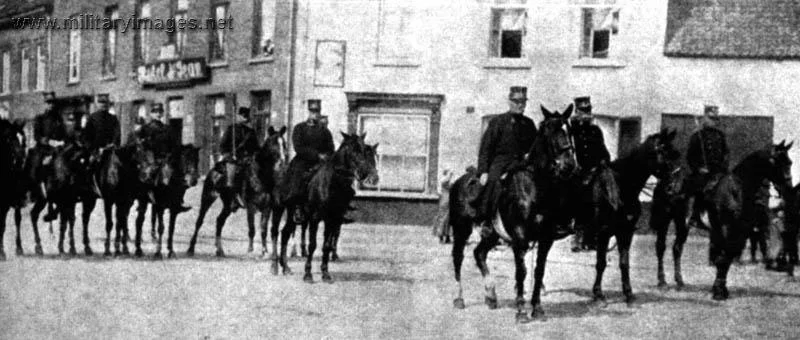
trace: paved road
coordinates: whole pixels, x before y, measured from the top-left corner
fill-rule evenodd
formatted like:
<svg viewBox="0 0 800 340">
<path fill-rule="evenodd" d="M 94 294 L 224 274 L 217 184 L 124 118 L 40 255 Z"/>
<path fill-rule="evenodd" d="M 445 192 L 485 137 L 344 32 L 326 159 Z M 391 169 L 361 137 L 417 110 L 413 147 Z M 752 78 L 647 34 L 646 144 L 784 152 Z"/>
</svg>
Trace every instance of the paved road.
<svg viewBox="0 0 800 340">
<path fill-rule="evenodd" d="M 800 284 L 776 273 L 768 273 L 753 265 L 734 267 L 730 273 L 731 300 L 721 303 L 711 301 L 708 291 L 713 278 L 713 269 L 705 264 L 706 249 L 705 239 L 692 235 L 687 246 L 684 277 L 689 285 L 685 291 L 657 290 L 652 236 L 636 236 L 632 261 L 633 286 L 640 303 L 631 309 L 622 302 L 616 256 L 611 254 L 605 287 L 611 303 L 605 308 L 593 308 L 588 303 L 594 275 L 593 254 L 570 254 L 567 242 L 559 242 L 552 251 L 546 278 L 548 293 L 542 299 L 550 320 L 522 325 L 514 322 L 512 253 L 505 248 L 491 253 L 489 260 L 497 282 L 502 309 L 488 310 L 483 304 L 482 281 L 470 254 L 465 262 L 465 311 L 451 307 L 455 291 L 448 246 L 439 245 L 426 227 L 352 224 L 343 229 L 340 253 L 342 261 L 331 266 L 335 284 L 319 283 L 318 261 L 314 266 L 317 284 L 306 284 L 301 281 L 302 263 L 298 258 L 290 262 L 296 274 L 289 276 L 272 276 L 269 262 L 246 253 L 246 230 L 241 212 L 233 218 L 224 233 L 228 258 L 213 258 L 213 218 L 206 222 L 195 258 L 186 258 L 184 253 L 194 220 L 193 211 L 180 218 L 176 236 L 179 258 L 167 260 L 91 257 L 63 258 L 55 255 L 55 241 L 45 234 L 45 257 L 33 257 L 32 233 L 26 223 L 23 232 L 26 256 L 13 255 L 13 227 L 6 235 L 7 261 L 0 263 L 0 339 L 75 338 L 290 338 L 557 338 L 795 338 L 800 336 Z M 100 216 L 96 212 L 92 229 L 94 251 L 101 253 L 103 230 Z M 152 254 L 154 248 L 147 237 L 146 253 Z"/>
</svg>

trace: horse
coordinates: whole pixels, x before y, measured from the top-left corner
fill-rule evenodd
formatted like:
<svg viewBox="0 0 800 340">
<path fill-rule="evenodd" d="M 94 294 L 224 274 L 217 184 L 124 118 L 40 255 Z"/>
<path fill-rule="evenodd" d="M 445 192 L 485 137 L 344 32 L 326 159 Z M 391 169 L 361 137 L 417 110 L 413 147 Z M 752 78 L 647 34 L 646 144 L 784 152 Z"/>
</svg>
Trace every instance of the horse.
<svg viewBox="0 0 800 340">
<path fill-rule="evenodd" d="M 4 194 L 0 196 L 0 261 L 7 259 L 3 247 L 3 238 L 6 227 L 6 217 L 11 208 L 14 208 L 14 218 L 17 233 L 16 242 L 16 254 L 20 256 L 23 252 L 20 234 L 21 218 L 21 210 L 24 205 L 26 190 L 26 178 L 24 169 L 25 155 L 25 146 L 24 121 L 19 120 L 14 122 L 2 119 L 0 125 L 0 169 L 0 184 L 5 190 Z M 36 253 L 42 254 L 41 240 L 38 232 L 35 228 Z"/>
<path fill-rule="evenodd" d="M 667 233 L 671 222 L 675 224 L 675 238 L 673 244 L 674 279 L 679 290 L 685 286 L 681 270 L 681 259 L 684 245 L 688 237 L 689 228 L 687 221 L 690 201 L 685 189 L 689 184 L 690 170 L 679 163 L 680 153 L 675 151 L 672 155 L 668 155 L 669 169 L 658 182 L 654 190 L 649 222 L 650 228 L 656 231 L 656 253 L 658 262 L 657 277 L 659 288 L 667 288 L 667 283 L 665 277 L 663 256 L 666 250 Z"/>
<path fill-rule="evenodd" d="M 355 181 L 375 184 L 379 180 L 376 165 L 377 144 L 372 146 L 364 143 L 365 134 L 359 135 L 351 135 L 342 133 L 343 140 L 339 147 L 329 160 L 321 164 L 312 175 L 308 185 L 308 199 L 303 206 L 293 204 L 287 205 L 287 216 L 292 217 L 296 209 L 305 209 L 308 213 L 309 239 L 306 257 L 304 282 L 313 283 L 313 277 L 311 273 L 312 259 L 317 246 L 316 236 L 319 222 L 324 221 L 325 225 L 323 247 L 323 254 L 321 268 L 323 282 L 333 283 L 333 279 L 328 271 L 328 264 L 332 250 L 344 217 L 354 193 L 352 187 Z M 284 274 L 292 273 L 286 262 L 286 253 L 288 240 L 295 231 L 295 221 L 291 218 L 287 218 L 286 223 L 281 232 L 281 251 L 278 261 L 282 268 Z"/>
<path fill-rule="evenodd" d="M 152 151 L 146 150 L 139 145 L 133 143 L 120 147 L 112 146 L 100 151 L 99 173 L 97 179 L 98 186 L 102 196 L 104 205 L 104 213 L 106 221 L 106 236 L 104 256 L 110 256 L 111 231 L 114 226 L 114 216 L 112 216 L 112 208 L 116 205 L 116 236 L 114 241 L 115 255 L 129 254 L 127 243 L 129 236 L 127 223 L 129 213 L 136 196 L 135 194 L 143 184 L 149 182 L 154 175 L 155 161 Z M 141 255 L 140 243 L 137 243 L 135 254 Z"/>
<path fill-rule="evenodd" d="M 577 163 L 572 142 L 566 130 L 568 119 L 574 108 L 570 104 L 563 114 L 557 111 L 551 112 L 542 105 L 541 109 L 544 116 L 527 160 L 510 166 L 500 180 L 502 189 L 495 214 L 492 230 L 482 232 L 481 239 L 474 250 L 474 256 L 485 282 L 485 302 L 492 310 L 498 306 L 494 283 L 489 278 L 490 273 L 486 262 L 488 253 L 501 239 L 510 244 L 514 254 L 515 265 L 517 321 L 522 322 L 545 318 L 540 299 L 547 257 L 552 245 L 556 240 L 555 230 L 556 226 L 566 223 L 566 191 L 560 189 L 573 178 L 577 169 Z M 458 294 L 453 303 L 455 308 L 465 309 L 461 279 L 461 268 L 464 248 L 472 232 L 474 213 L 468 201 L 475 196 L 477 182 L 470 172 L 458 179 L 451 187 L 449 212 L 453 235 L 452 255 Z M 531 297 L 532 310 L 530 318 L 525 314 L 524 281 L 527 274 L 524 258 L 532 242 L 538 243 L 534 276 L 534 285 Z"/>
<path fill-rule="evenodd" d="M 82 205 L 82 219 L 84 252 L 87 257 L 93 255 L 88 234 L 88 228 L 91 214 L 96 204 L 96 198 L 90 186 L 91 176 L 91 167 L 89 159 L 90 153 L 83 145 L 75 141 L 71 141 L 66 144 L 56 148 L 52 162 L 52 175 L 50 179 L 51 187 L 48 199 L 56 203 L 59 215 L 60 229 L 58 246 L 59 254 L 65 254 L 63 246 L 65 234 L 69 227 L 69 255 L 77 255 L 74 240 L 75 206 L 79 201 Z M 36 223 L 41 208 L 36 211 L 32 210 L 31 214 L 32 222 Z M 41 207 L 43 207 L 45 203 L 41 202 Z M 33 209 L 38 209 L 35 204 Z"/>
<path fill-rule="evenodd" d="M 170 214 L 167 244 L 168 258 L 174 258 L 173 239 L 176 220 L 182 208 L 183 197 L 187 189 L 196 185 L 198 180 L 199 148 L 191 144 L 186 144 L 181 146 L 167 157 L 166 161 L 157 174 L 153 193 L 155 200 L 152 211 L 158 222 L 158 235 L 154 257 L 158 259 L 162 257 L 161 251 L 164 228 L 163 215 L 165 210 L 169 210 Z"/>
<path fill-rule="evenodd" d="M 254 249 L 253 242 L 255 235 L 255 212 L 261 212 L 262 253 L 266 253 L 267 244 L 266 239 L 266 224 L 269 219 L 273 191 L 278 170 L 284 166 L 286 159 L 285 126 L 279 132 L 270 127 L 268 131 L 268 137 L 256 153 L 242 161 L 244 181 L 243 181 L 247 215 L 249 244 L 247 253 L 252 253 Z M 223 185 L 224 175 L 213 169 L 205 178 L 201 195 L 201 206 L 187 253 L 188 256 L 193 256 L 197 237 L 205 216 L 213 202 L 219 197 L 223 204 L 222 210 L 217 218 L 215 243 L 217 256 L 222 258 L 225 254 L 222 245 L 221 236 L 225 221 L 232 212 L 231 203 L 235 198 L 235 194 L 238 188 L 231 190 Z M 275 229 L 273 227 L 273 239 L 277 238 Z"/>
<path fill-rule="evenodd" d="M 791 193 L 791 161 L 788 156 L 788 151 L 793 143 L 786 145 L 784 140 L 780 144 L 774 145 L 764 150 L 755 151 L 747 156 L 729 173 L 723 175 L 715 185 L 707 192 L 704 203 L 707 208 L 711 225 L 710 257 L 717 270 L 716 276 L 712 289 L 712 299 L 717 300 L 725 300 L 729 298 L 729 294 L 726 283 L 728 271 L 733 260 L 742 253 L 748 233 L 747 216 L 756 194 L 765 179 L 773 183 L 783 197 L 788 197 Z"/>
<path fill-rule="evenodd" d="M 607 265 L 608 244 L 611 237 L 615 237 L 617 241 L 622 288 L 626 303 L 631 307 L 636 299 L 630 283 L 629 265 L 630 249 L 637 222 L 641 214 L 641 203 L 639 199 L 639 195 L 650 176 L 662 177 L 669 167 L 668 156 L 673 155 L 675 151 L 672 143 L 677 131 L 663 130 L 647 137 L 645 141 L 634 149 L 630 154 L 611 163 L 609 172 L 601 172 L 599 183 L 606 182 L 606 186 L 610 192 L 605 195 L 599 195 L 595 187 L 592 203 L 598 205 L 596 209 L 601 211 L 595 221 L 605 221 L 597 224 L 596 257 L 596 276 L 592 291 L 593 295 L 593 303 L 604 305 L 606 300 L 602 290 L 602 282 L 604 271 Z M 614 198 L 613 185 L 609 185 L 611 179 L 618 184 L 617 194 L 619 198 Z M 607 178 L 610 174 L 614 178 Z"/>
</svg>

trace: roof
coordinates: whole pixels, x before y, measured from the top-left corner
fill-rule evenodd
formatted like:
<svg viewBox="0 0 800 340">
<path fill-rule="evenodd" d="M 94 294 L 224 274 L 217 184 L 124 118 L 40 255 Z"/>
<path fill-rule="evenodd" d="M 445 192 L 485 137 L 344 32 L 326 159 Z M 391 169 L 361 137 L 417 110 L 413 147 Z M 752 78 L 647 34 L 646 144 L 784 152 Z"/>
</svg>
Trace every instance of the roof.
<svg viewBox="0 0 800 340">
<path fill-rule="evenodd" d="M 0 20 L 7 19 L 11 17 L 27 13 L 36 9 L 43 8 L 47 11 L 51 11 L 53 6 L 53 0 L 0 0 Z"/>
<path fill-rule="evenodd" d="M 800 59 L 800 0 L 670 0 L 664 54 L 668 56 L 679 57 L 729 58 L 784 59 Z"/>
</svg>

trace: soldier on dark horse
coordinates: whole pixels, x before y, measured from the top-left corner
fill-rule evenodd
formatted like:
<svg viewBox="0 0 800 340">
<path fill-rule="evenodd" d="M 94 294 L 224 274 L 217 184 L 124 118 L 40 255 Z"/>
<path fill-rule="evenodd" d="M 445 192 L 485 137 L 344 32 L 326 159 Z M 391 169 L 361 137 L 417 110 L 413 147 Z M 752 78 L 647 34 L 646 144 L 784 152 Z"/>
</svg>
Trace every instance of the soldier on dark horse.
<svg viewBox="0 0 800 340">
<path fill-rule="evenodd" d="M 289 164 L 287 172 L 288 177 L 283 186 L 282 195 L 285 199 L 284 205 L 302 207 L 308 196 L 308 190 L 307 185 L 317 166 L 331 157 L 335 151 L 331 133 L 321 120 L 321 101 L 317 99 L 308 99 L 308 105 L 309 115 L 307 120 L 295 126 L 292 131 L 292 143 L 296 154 Z M 299 208 L 294 211 L 294 216 L 289 217 L 302 224 L 306 218 L 305 209 Z"/>
<path fill-rule="evenodd" d="M 91 153 L 91 163 L 93 179 L 92 184 L 93 191 L 98 197 L 102 196 L 97 181 L 97 177 L 100 170 L 99 165 L 102 152 L 110 147 L 119 147 L 121 142 L 121 134 L 120 123 L 116 116 L 110 113 L 109 109 L 113 104 L 109 99 L 108 94 L 99 94 L 97 100 L 98 110 L 89 115 L 82 136 Z"/>
<path fill-rule="evenodd" d="M 154 103 L 151 105 L 150 120 L 142 126 L 138 134 L 137 139 L 146 150 L 152 151 L 158 168 L 157 173 L 160 173 L 163 166 L 172 152 L 176 152 L 180 146 L 174 135 L 170 131 L 168 127 L 163 121 L 163 115 L 164 111 L 163 104 L 159 103 Z M 182 204 L 181 209 L 177 212 L 184 212 L 190 210 L 191 208 Z"/>
<path fill-rule="evenodd" d="M 55 92 L 44 92 L 44 97 L 47 107 L 45 111 L 34 119 L 34 133 L 35 145 L 29 153 L 26 163 L 28 174 L 32 184 L 31 188 L 32 198 L 36 203 L 31 216 L 33 224 L 46 203 L 48 210 L 44 219 L 47 223 L 57 218 L 57 213 L 53 207 L 53 202 L 48 199 L 49 185 L 47 179 L 51 171 L 54 152 L 56 147 L 63 146 L 67 135 L 63 119 L 56 107 Z"/>
<path fill-rule="evenodd" d="M 220 147 L 223 156 L 221 162 L 217 163 L 215 169 L 224 175 L 225 181 L 224 187 L 231 191 L 235 191 L 234 199 L 231 203 L 231 207 L 232 211 L 245 206 L 243 189 L 244 190 L 243 182 L 245 178 L 243 161 L 257 152 L 259 147 L 259 143 L 257 138 L 255 129 L 252 127 L 250 119 L 250 109 L 245 107 L 239 107 L 236 118 L 237 122 L 227 128 L 221 140 Z"/>
<path fill-rule="evenodd" d="M 608 169 L 610 161 L 610 155 L 605 145 L 602 132 L 598 126 L 592 123 L 592 105 L 589 97 L 579 97 L 575 100 L 576 110 L 571 120 L 570 129 L 576 150 L 576 156 L 581 172 L 575 185 L 573 197 L 576 201 L 575 212 L 575 222 L 577 234 L 573 239 L 572 252 L 594 249 L 596 229 L 589 225 L 594 208 L 591 197 L 594 185 L 600 172 Z M 613 179 L 613 175 L 605 178 Z"/>
<path fill-rule="evenodd" d="M 492 118 L 489 122 L 487 129 L 484 133 L 481 140 L 478 161 L 479 182 L 483 189 L 476 199 L 471 203 L 476 209 L 476 218 L 482 225 L 482 233 L 486 234 L 491 231 L 491 225 L 497 211 L 497 203 L 501 192 L 499 184 L 500 177 L 510 169 L 521 164 L 529 156 L 525 154 L 530 150 L 537 135 L 536 126 L 530 118 L 524 116 L 527 100 L 527 88 L 520 86 L 512 86 L 509 93 L 509 110 L 505 113 Z M 572 232 L 564 225 L 558 225 L 557 238 L 563 238 Z"/>
<path fill-rule="evenodd" d="M 717 127 L 719 119 L 718 106 L 706 106 L 701 124 L 701 129 L 693 134 L 690 139 L 686 157 L 690 172 L 687 189 L 690 194 L 689 206 L 692 210 L 690 225 L 702 226 L 703 223 L 700 218 L 702 211 L 706 209 L 703 203 L 707 192 L 712 191 L 720 178 L 729 171 L 729 150 L 724 132 Z"/>
</svg>

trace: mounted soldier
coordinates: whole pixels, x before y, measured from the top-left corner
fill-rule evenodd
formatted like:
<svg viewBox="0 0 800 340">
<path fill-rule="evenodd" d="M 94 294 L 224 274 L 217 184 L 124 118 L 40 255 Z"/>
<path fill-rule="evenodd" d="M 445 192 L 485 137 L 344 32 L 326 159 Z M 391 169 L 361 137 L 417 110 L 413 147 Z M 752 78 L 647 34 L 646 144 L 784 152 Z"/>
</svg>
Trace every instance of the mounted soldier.
<svg viewBox="0 0 800 340">
<path fill-rule="evenodd" d="M 109 99 L 109 94 L 99 94 L 97 100 L 98 110 L 90 115 L 83 130 L 82 137 L 91 152 L 91 159 L 93 178 L 92 184 L 93 190 L 98 197 L 101 196 L 96 180 L 99 170 L 99 164 L 103 150 L 112 146 L 120 146 L 121 140 L 121 132 L 119 120 L 109 112 L 109 107 L 114 104 Z"/>
<path fill-rule="evenodd" d="M 525 164 L 527 157 L 526 153 L 530 150 L 537 135 L 537 130 L 533 121 L 524 115 L 527 102 L 527 88 L 520 86 L 511 86 L 509 93 L 509 110 L 491 119 L 481 139 L 478 160 L 478 166 L 479 182 L 482 188 L 481 192 L 472 203 L 476 210 L 476 220 L 482 224 L 482 236 L 490 233 L 493 220 L 496 215 L 498 202 L 502 188 L 500 184 L 501 177 L 508 171 Z M 559 226 L 558 234 L 562 233 Z"/>
<path fill-rule="evenodd" d="M 307 120 L 295 126 L 292 132 L 292 142 L 296 155 L 290 162 L 287 171 L 288 178 L 283 186 L 283 190 L 287 205 L 297 205 L 305 201 L 307 196 L 307 184 L 317 166 L 331 157 L 335 150 L 331 133 L 323 123 L 321 112 L 321 101 L 317 99 L 308 99 L 308 105 L 309 115 Z M 305 218 L 303 209 L 295 209 L 295 221 L 299 223 L 303 222 Z"/>
<path fill-rule="evenodd" d="M 164 108 L 162 103 L 153 103 L 150 110 L 149 121 L 142 125 L 137 137 L 136 141 L 141 144 L 144 149 L 152 151 L 159 169 L 167 160 L 170 154 L 179 148 L 179 143 L 163 120 Z M 187 206 L 182 206 L 180 212 L 184 212 L 192 209 Z"/>
<path fill-rule="evenodd" d="M 575 224 L 577 233 L 573 240 L 572 251 L 576 252 L 586 248 L 590 250 L 595 246 L 594 237 L 595 231 L 587 227 L 588 220 L 592 213 L 591 196 L 591 186 L 600 170 L 610 164 L 610 155 L 605 145 L 602 131 L 592 120 L 592 104 L 589 96 L 574 98 L 576 109 L 570 123 L 570 129 L 576 150 L 576 158 L 581 171 L 576 184 L 574 197 L 577 201 Z"/>
<path fill-rule="evenodd" d="M 713 190 L 721 177 L 729 171 L 729 150 L 724 132 L 716 127 L 719 120 L 719 110 L 717 106 L 710 106 L 706 105 L 704 110 L 704 114 L 701 123 L 701 129 L 697 131 L 691 136 L 687 152 L 687 163 L 691 172 L 688 191 L 693 195 L 694 201 L 690 206 L 692 213 L 689 225 L 704 225 L 700 218 L 701 210 L 705 209 L 704 198 L 706 191 Z"/>
<path fill-rule="evenodd" d="M 244 188 L 243 182 L 245 178 L 243 171 L 243 162 L 258 151 L 259 144 L 255 129 L 251 126 L 250 109 L 245 107 L 239 107 L 234 124 L 229 126 L 223 135 L 221 140 L 220 147 L 222 154 L 222 160 L 217 165 L 216 170 L 225 175 L 226 180 L 225 187 L 231 190 L 238 188 L 231 206 L 233 211 L 245 205 L 243 192 Z"/>
<path fill-rule="evenodd" d="M 37 116 L 34 121 L 34 133 L 35 145 L 30 151 L 28 160 L 26 163 L 28 167 L 28 174 L 33 184 L 31 191 L 35 200 L 45 200 L 48 196 L 47 179 L 56 147 L 63 146 L 67 137 L 67 132 L 63 118 L 56 107 L 56 103 L 55 92 L 45 92 L 43 95 L 47 106 L 44 113 Z M 45 217 L 45 221 L 51 221 L 55 219 L 57 214 L 50 201 L 47 203 L 48 211 Z"/>
</svg>

